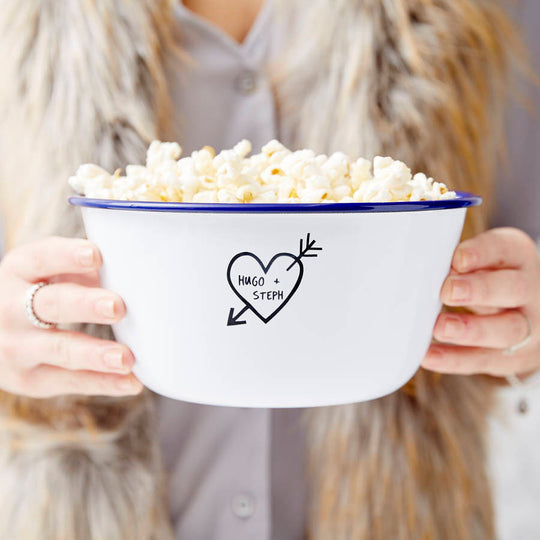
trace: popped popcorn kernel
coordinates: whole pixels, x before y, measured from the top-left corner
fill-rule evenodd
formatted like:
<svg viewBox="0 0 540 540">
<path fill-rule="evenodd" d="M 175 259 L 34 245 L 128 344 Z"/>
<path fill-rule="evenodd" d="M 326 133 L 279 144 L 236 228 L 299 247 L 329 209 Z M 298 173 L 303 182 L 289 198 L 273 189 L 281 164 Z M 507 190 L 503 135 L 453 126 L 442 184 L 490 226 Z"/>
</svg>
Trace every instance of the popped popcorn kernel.
<svg viewBox="0 0 540 540">
<path fill-rule="evenodd" d="M 241 140 L 233 148 L 217 153 L 211 146 L 206 146 L 186 157 L 182 157 L 182 147 L 177 143 L 153 141 L 147 151 L 146 165 L 128 165 L 124 177 L 118 169 L 112 175 L 98 165 L 82 164 L 68 182 L 76 192 L 92 198 L 127 200 L 208 203 L 326 203 L 381 202 L 435 200 L 455 198 L 456 193 L 421 172 L 413 175 L 405 163 L 388 157 L 377 156 L 372 161 L 362 158 L 354 160 L 342 152 L 335 152 L 329 156 L 306 149 L 291 151 L 275 139 L 263 146 L 259 154 L 249 155 L 253 145 L 247 140 Z"/>
</svg>

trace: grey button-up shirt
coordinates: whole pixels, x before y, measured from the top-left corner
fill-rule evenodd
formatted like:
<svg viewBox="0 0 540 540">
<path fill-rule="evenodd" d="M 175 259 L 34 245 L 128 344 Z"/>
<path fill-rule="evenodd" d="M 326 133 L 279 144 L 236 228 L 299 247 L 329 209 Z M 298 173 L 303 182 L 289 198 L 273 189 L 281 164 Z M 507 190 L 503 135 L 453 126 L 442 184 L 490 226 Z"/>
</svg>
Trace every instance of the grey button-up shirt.
<svg viewBox="0 0 540 540">
<path fill-rule="evenodd" d="M 161 436 L 169 482 L 170 512 L 178 539 L 186 540 L 299 540 L 303 537 L 304 465 L 299 410 L 279 410 L 218 407 L 185 403 L 159 397 Z M 172 94 L 177 104 L 176 136 L 186 154 L 207 144 L 218 150 L 232 146 L 244 137 L 251 140 L 256 151 L 270 139 L 278 137 L 273 96 L 262 69 L 275 53 L 279 38 L 272 23 L 273 1 L 269 0 L 264 5 L 244 42 L 240 45 L 218 28 L 197 16 L 179 3 L 175 10 L 178 26 L 178 40 L 193 62 L 186 63 L 176 58 L 171 59 L 169 78 Z"/>
<path fill-rule="evenodd" d="M 159 397 L 161 439 L 169 481 L 170 512 L 178 539 L 185 540 L 299 540 L 303 537 L 304 491 L 302 433 L 299 410 L 242 409 L 191 404 Z M 251 139 L 256 151 L 271 138 L 278 137 L 273 96 L 262 69 L 279 49 L 280 38 L 272 22 L 273 0 L 268 0 L 241 46 L 218 28 L 190 12 L 179 2 L 176 8 L 178 39 L 193 61 L 190 65 L 171 58 L 169 78 L 173 96 L 178 106 L 175 136 L 186 154 L 207 144 L 219 150 L 230 147 L 243 138 Z M 540 516 L 531 508 L 535 503 L 534 491 L 540 489 L 540 464 L 526 448 L 534 442 L 540 443 L 539 415 L 535 412 L 528 417 L 522 417 L 514 424 L 493 419 L 492 472 L 495 486 L 500 538 L 506 540 L 533 538 L 540 528 Z M 535 237 L 540 236 L 540 216 L 536 209 L 540 201 L 540 178 L 538 138 L 540 130 L 527 114 L 516 110 L 510 126 L 511 134 L 510 161 L 514 177 L 510 180 L 503 179 L 499 192 L 499 209 L 495 223 L 520 226 Z M 522 5 L 524 23 L 534 25 L 540 14 L 540 2 L 527 0 Z M 509 388 L 503 395 L 504 414 L 513 414 L 517 394 Z M 529 394 L 535 411 L 540 410 L 540 394 Z M 540 91 L 533 98 L 540 102 Z M 511 507 L 520 511 L 504 512 Z M 540 57 L 539 40 L 535 44 Z"/>
</svg>

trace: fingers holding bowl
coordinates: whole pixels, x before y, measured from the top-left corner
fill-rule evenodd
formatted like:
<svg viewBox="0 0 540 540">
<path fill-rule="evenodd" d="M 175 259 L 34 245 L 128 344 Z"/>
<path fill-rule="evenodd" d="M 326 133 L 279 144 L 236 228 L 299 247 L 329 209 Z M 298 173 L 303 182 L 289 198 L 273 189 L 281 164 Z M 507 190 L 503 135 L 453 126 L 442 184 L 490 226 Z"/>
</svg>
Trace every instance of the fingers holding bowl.
<svg viewBox="0 0 540 540">
<path fill-rule="evenodd" d="M 125 316 L 126 308 L 119 295 L 99 287 L 99 268 L 102 262 L 101 255 L 97 247 L 87 240 L 59 238 L 54 237 L 22 246 L 9 252 L 3 260 L 1 268 L 5 284 L 0 304 L 0 314 L 3 330 L 0 336 L 0 360 L 6 372 L 1 387 L 13 393 L 39 398 L 68 394 L 117 396 L 138 394 L 143 386 L 131 372 L 134 364 L 133 354 L 126 346 L 112 341 L 102 340 L 82 333 L 51 328 L 42 323 L 68 324 L 79 323 L 114 324 Z"/>
<path fill-rule="evenodd" d="M 536 246 L 531 238 L 521 230 L 509 227 L 502 227 L 486 231 L 461 243 L 455 251 L 452 262 L 452 268 L 461 273 L 467 273 L 481 269 L 520 268 L 527 264 L 533 254 L 536 255 Z"/>
<path fill-rule="evenodd" d="M 518 310 L 508 310 L 501 313 L 489 315 L 478 315 L 462 313 L 441 313 L 435 325 L 433 334 L 436 339 L 441 342 L 463 346 L 482 347 L 490 349 L 506 349 L 524 340 L 529 335 L 529 325 L 524 315 Z"/>
<path fill-rule="evenodd" d="M 520 270 L 505 269 L 492 271 L 481 271 L 464 275 L 451 274 L 447 277 L 441 290 L 441 301 L 448 306 L 480 306 L 502 308 L 515 308 L 523 306 L 529 301 L 530 289 L 526 273 Z"/>
<path fill-rule="evenodd" d="M 20 335 L 18 340 L 2 345 L 2 350 L 17 367 L 13 372 L 10 391 L 32 397 L 41 398 L 67 394 L 98 395 L 120 396 L 138 394 L 142 389 L 142 385 L 131 372 L 134 362 L 133 354 L 126 346 L 112 341 L 101 340 L 82 333 L 56 330 L 46 330 L 28 332 Z"/>
<path fill-rule="evenodd" d="M 50 365 L 40 365 L 27 373 L 25 377 L 25 383 L 28 389 L 26 394 L 36 398 L 46 398 L 61 395 L 90 395 L 121 396 L 134 395 L 142 392 L 143 386 L 133 374 L 121 375 L 83 370 L 73 371 Z"/>
<path fill-rule="evenodd" d="M 468 347 L 456 345 L 432 344 L 429 349 L 422 363 L 423 368 L 441 373 L 466 375 L 485 374 L 502 377 L 515 373 L 525 373 L 537 369 L 537 359 L 534 355 L 518 353 L 514 356 L 505 355 L 503 350 L 478 347 Z"/>
<path fill-rule="evenodd" d="M 469 375 L 482 373 L 502 377 L 515 373 L 524 373 L 538 369 L 537 355 L 533 352 L 538 346 L 537 340 L 528 340 L 531 330 L 527 316 L 521 310 L 508 310 L 492 315 L 477 315 L 465 313 L 441 313 L 435 325 L 434 336 L 441 343 L 432 343 L 421 365 L 426 369 L 443 373 Z"/>
<path fill-rule="evenodd" d="M 82 286 L 89 287 L 100 287 L 100 277 L 97 269 L 89 272 L 80 274 L 74 273 L 61 274 L 50 279 L 48 283 L 74 283 Z"/>
<path fill-rule="evenodd" d="M 24 334 L 11 356 L 17 356 L 16 360 L 26 369 L 31 369 L 37 365 L 46 364 L 69 370 L 88 370 L 98 372 L 124 374 L 130 373 L 135 361 L 132 352 L 124 345 L 114 341 L 102 340 L 80 332 L 57 330 L 45 330 Z"/>
<path fill-rule="evenodd" d="M 113 292 L 104 289 L 88 287 L 72 283 L 57 283 L 48 285 L 39 289 L 35 295 L 33 303 L 34 312 L 41 320 L 59 324 L 80 323 L 113 324 L 117 323 L 125 316 L 126 310 L 124 303 L 120 296 Z"/>
<path fill-rule="evenodd" d="M 102 262 L 101 254 L 96 246 L 88 240 L 56 237 L 46 239 L 24 245 L 9 252 L 5 257 L 3 263 L 5 267 L 15 275 L 30 283 L 45 280 L 55 275 L 72 273 L 79 274 L 94 271 L 101 266 Z"/>
</svg>

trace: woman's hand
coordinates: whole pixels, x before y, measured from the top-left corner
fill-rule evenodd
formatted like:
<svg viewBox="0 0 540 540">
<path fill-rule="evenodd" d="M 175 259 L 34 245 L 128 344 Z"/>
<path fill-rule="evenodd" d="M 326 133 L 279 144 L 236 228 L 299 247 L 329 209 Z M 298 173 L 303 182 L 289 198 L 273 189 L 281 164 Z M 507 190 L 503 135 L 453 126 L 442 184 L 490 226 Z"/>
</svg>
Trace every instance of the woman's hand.
<svg viewBox="0 0 540 540">
<path fill-rule="evenodd" d="M 432 344 L 422 364 L 425 368 L 440 372 L 462 374 L 483 373 L 498 376 L 506 376 L 512 374 L 528 374 L 540 368 L 540 258 L 533 240 L 520 230 L 512 228 L 498 228 L 483 233 L 460 244 L 454 254 L 451 271 L 444 283 L 441 292 L 442 302 L 449 306 L 465 306 L 474 313 L 440 313 L 434 329 L 434 337 L 442 344 Z M 525 346 L 517 350 L 512 355 L 504 354 L 504 350 L 519 343 L 529 335 L 528 317 L 532 328 L 531 341 Z"/>
<path fill-rule="evenodd" d="M 79 332 L 35 328 L 26 317 L 24 306 L 25 294 L 33 282 L 46 281 L 50 284 L 38 290 L 34 299 L 34 310 L 41 320 L 56 323 L 87 323 L 110 324 L 118 322 L 125 316 L 125 307 L 121 298 L 115 293 L 99 288 L 98 268 L 101 264 L 101 256 L 96 246 L 86 240 L 53 237 L 14 249 L 5 256 L 0 265 L 0 388 L 12 393 L 41 398 L 64 394 L 109 395 L 114 396 L 136 394 L 142 390 L 141 383 L 130 373 L 135 359 L 128 348 L 115 342 L 98 339 Z"/>
</svg>

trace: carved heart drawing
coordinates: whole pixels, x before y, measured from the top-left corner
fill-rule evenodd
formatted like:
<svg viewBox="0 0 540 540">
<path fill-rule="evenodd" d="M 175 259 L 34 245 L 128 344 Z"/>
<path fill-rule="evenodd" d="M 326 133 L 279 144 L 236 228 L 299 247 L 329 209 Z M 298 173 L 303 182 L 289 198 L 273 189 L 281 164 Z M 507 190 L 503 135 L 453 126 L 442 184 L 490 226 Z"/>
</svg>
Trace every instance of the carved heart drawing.
<svg viewBox="0 0 540 540">
<path fill-rule="evenodd" d="M 278 253 L 265 265 L 255 254 L 248 252 L 238 253 L 230 262 L 227 271 L 227 278 L 230 286 L 235 293 L 242 301 L 247 306 L 265 323 L 269 322 L 289 301 L 300 285 L 303 275 L 303 263 L 299 258 L 290 253 Z"/>
</svg>

